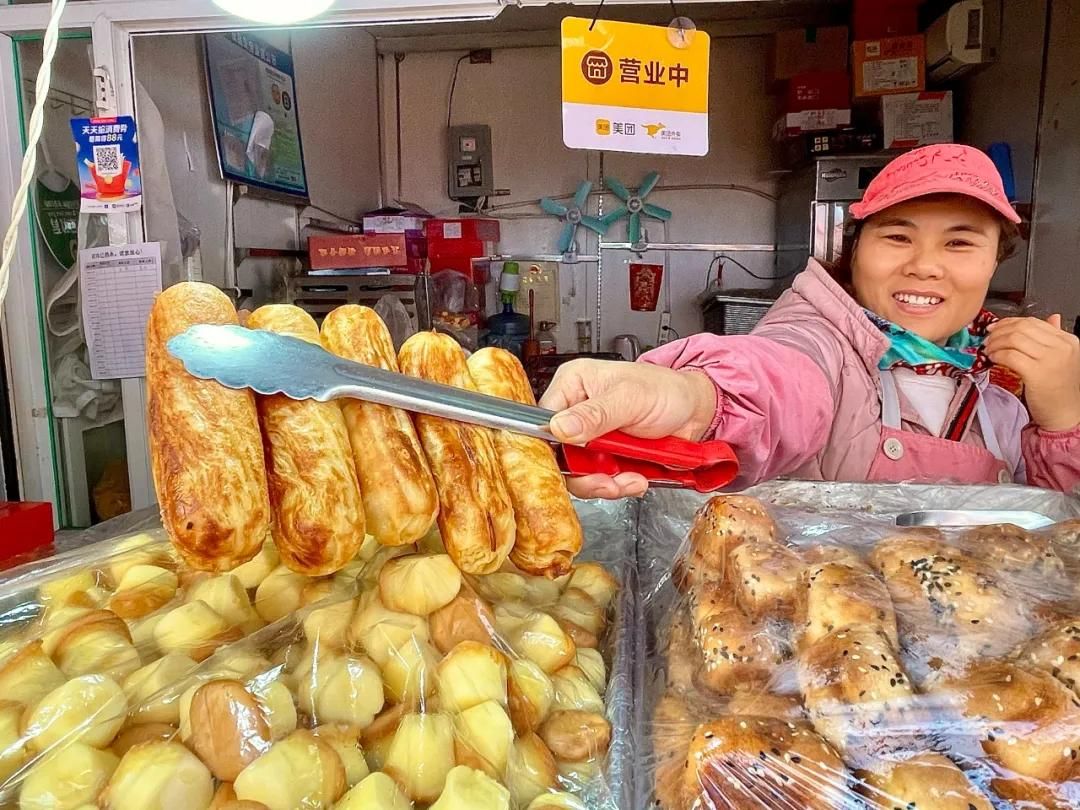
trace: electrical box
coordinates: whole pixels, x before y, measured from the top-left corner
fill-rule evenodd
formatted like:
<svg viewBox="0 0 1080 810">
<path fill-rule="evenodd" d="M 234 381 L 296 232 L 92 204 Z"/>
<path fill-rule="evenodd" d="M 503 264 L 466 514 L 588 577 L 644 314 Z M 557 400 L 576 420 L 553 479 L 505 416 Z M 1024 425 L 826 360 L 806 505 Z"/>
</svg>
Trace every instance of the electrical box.
<svg viewBox="0 0 1080 810">
<path fill-rule="evenodd" d="M 535 310 L 535 322 L 548 321 L 555 323 L 560 323 L 559 274 L 559 265 L 551 262 L 528 263 L 520 263 L 520 289 L 515 301 L 514 308 L 516 312 L 527 315 L 529 311 L 529 290 L 534 290 Z"/>
<path fill-rule="evenodd" d="M 460 125 L 449 127 L 448 189 L 448 196 L 454 200 L 471 200 L 492 195 L 494 191 L 494 183 L 492 173 L 492 152 L 490 126 L 484 125 Z"/>
</svg>

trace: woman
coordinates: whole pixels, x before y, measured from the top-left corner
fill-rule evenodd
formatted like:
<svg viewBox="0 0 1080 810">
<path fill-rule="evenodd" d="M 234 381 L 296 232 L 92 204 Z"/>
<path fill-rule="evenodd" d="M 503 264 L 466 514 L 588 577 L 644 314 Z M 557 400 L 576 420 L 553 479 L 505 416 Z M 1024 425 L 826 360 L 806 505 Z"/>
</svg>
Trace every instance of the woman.
<svg viewBox="0 0 1080 810">
<path fill-rule="evenodd" d="M 856 222 L 853 243 L 837 267 L 828 269 L 813 259 L 750 336 L 698 335 L 660 347 L 633 365 L 583 360 L 564 365 L 540 403 L 559 412 L 550 426 L 561 442 L 580 443 L 618 427 L 644 437 L 717 438 L 731 443 L 743 465 L 738 484 L 746 485 L 781 476 L 819 480 L 990 483 L 1013 481 L 1069 491 L 1080 483 L 1080 346 L 1076 337 L 1061 330 L 1060 317 L 995 319 L 982 309 L 996 265 L 1010 250 L 1019 219 L 1005 197 L 1000 177 L 987 155 L 967 146 L 949 144 L 922 148 L 896 158 L 875 178 L 851 213 Z M 615 497 L 643 494 L 647 483 L 638 475 L 589 476 L 570 482 L 580 496 Z M 1008 368 L 1023 381 L 1027 410 L 1016 396 L 989 382 L 989 367 L 996 364 Z"/>
</svg>

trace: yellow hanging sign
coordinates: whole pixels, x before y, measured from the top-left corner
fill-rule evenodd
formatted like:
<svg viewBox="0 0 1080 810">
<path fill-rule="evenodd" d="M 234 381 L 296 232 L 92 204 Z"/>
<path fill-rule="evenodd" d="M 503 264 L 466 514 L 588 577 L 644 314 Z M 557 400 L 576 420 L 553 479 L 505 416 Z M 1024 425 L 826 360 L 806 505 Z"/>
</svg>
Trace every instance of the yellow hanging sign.
<svg viewBox="0 0 1080 810">
<path fill-rule="evenodd" d="M 666 27 L 569 17 L 562 21 L 562 99 L 564 143 L 567 147 L 653 154 L 704 155 L 708 152 L 709 35 L 701 31 L 674 31 Z"/>
</svg>

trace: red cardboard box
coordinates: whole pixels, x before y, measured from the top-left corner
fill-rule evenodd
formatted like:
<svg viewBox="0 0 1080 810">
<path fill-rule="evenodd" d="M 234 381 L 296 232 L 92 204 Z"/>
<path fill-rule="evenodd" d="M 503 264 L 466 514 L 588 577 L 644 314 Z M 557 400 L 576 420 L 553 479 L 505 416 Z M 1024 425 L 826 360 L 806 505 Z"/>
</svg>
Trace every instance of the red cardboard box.
<svg viewBox="0 0 1080 810">
<path fill-rule="evenodd" d="M 918 12 L 919 0 L 854 0 L 852 22 L 853 35 L 856 40 L 872 39 L 912 35 L 918 33 Z"/>
<path fill-rule="evenodd" d="M 856 41 L 852 48 L 852 59 L 854 84 L 853 93 L 854 99 L 871 98 L 894 93 L 922 92 L 925 88 L 926 68 L 925 37 L 921 35 Z"/>
<path fill-rule="evenodd" d="M 777 33 L 772 38 L 770 60 L 770 84 L 785 81 L 803 73 L 818 72 L 847 71 L 848 64 L 849 42 L 848 29 L 843 26 L 833 26 L 784 30 Z"/>
<path fill-rule="evenodd" d="M 850 107 L 849 78 L 847 71 L 833 71 L 831 72 L 811 72 L 800 74 L 787 81 L 782 111 L 788 113 L 828 109 L 842 109 Z"/>
<path fill-rule="evenodd" d="M 379 267 L 407 267 L 409 257 L 404 233 L 394 234 L 342 234 L 310 236 L 308 249 L 311 269 L 345 269 Z"/>
<path fill-rule="evenodd" d="M 11 560 L 17 562 L 14 558 L 40 551 L 52 546 L 54 535 L 53 517 L 51 504 L 44 502 L 12 502 L 0 501 L 0 563 Z"/>
</svg>

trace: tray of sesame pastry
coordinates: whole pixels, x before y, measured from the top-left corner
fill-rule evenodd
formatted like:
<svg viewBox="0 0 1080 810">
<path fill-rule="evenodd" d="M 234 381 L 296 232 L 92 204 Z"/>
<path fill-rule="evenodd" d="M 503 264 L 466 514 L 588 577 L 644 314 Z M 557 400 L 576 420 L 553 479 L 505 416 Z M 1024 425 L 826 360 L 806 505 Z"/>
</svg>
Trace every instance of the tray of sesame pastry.
<svg viewBox="0 0 1080 810">
<path fill-rule="evenodd" d="M 641 752 L 643 763 L 639 806 L 678 810 L 686 808 L 843 808 L 1024 809 L 1080 807 L 1080 499 L 1026 487 L 897 486 L 777 482 L 737 495 L 708 498 L 685 492 L 650 492 L 638 520 L 638 558 L 645 626 Z"/>
</svg>

